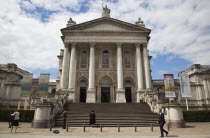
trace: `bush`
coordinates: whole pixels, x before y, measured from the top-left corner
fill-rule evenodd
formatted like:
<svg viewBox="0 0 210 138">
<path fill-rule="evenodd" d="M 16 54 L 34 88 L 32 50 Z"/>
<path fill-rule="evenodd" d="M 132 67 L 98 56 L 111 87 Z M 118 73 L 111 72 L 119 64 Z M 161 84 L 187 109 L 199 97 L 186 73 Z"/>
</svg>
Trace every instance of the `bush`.
<svg viewBox="0 0 210 138">
<path fill-rule="evenodd" d="M 20 122 L 32 122 L 32 121 L 34 117 L 34 110 L 19 110 L 20 114 Z M 0 109 L 0 121 L 3 122 L 7 122 L 9 119 L 9 115 L 11 110 L 5 109 Z M 14 111 L 13 109 L 12 111 Z"/>
<path fill-rule="evenodd" d="M 210 111 L 206 110 L 207 111 L 183 111 L 183 116 L 185 121 L 188 122 L 210 122 Z"/>
</svg>

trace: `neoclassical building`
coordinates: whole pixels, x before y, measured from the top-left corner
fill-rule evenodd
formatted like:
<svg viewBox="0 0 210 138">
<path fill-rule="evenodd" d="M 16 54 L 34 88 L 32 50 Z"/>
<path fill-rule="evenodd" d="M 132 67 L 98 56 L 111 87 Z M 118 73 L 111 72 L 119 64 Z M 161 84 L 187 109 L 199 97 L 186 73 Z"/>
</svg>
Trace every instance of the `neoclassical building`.
<svg viewBox="0 0 210 138">
<path fill-rule="evenodd" d="M 146 28 L 143 22 L 140 18 L 135 24 L 133 24 L 122 21 L 116 19 L 110 18 L 110 11 L 106 6 L 103 10 L 102 17 L 94 20 L 78 24 L 70 18 L 66 28 L 61 29 L 62 37 L 61 37 L 64 44 L 64 50 L 61 50 L 59 57 L 59 65 L 58 88 L 59 92 L 68 92 L 69 98 L 74 102 L 101 103 L 119 103 L 140 102 L 141 96 L 144 93 L 152 92 L 152 86 L 150 66 L 150 61 L 151 57 L 148 52 L 148 43 L 151 30 Z"/>
</svg>

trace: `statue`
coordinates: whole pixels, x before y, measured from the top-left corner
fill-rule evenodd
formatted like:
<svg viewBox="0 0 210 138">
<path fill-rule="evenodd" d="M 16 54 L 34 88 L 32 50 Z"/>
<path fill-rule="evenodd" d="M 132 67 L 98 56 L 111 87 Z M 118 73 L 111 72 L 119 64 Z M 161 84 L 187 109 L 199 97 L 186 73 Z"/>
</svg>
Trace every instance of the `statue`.
<svg viewBox="0 0 210 138">
<path fill-rule="evenodd" d="M 135 24 L 140 26 L 145 27 L 144 23 L 141 19 L 140 17 L 138 20 L 138 21 L 135 22 Z"/>
<path fill-rule="evenodd" d="M 102 5 L 103 10 L 102 15 L 102 17 L 110 17 L 110 13 L 111 11 L 108 7 L 107 9 L 107 4 L 104 8 Z"/>
<path fill-rule="evenodd" d="M 76 22 L 72 20 L 72 19 L 71 17 L 67 23 L 67 28 L 69 26 L 76 25 Z"/>
</svg>

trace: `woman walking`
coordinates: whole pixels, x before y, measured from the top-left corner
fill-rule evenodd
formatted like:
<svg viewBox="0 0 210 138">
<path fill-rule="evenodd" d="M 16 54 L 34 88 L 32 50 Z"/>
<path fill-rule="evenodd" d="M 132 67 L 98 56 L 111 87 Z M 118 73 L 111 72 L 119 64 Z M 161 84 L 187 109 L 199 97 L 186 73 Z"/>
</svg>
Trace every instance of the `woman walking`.
<svg viewBox="0 0 210 138">
<path fill-rule="evenodd" d="M 13 126 L 15 126 L 15 134 L 17 130 L 18 125 L 19 127 L 19 122 L 20 116 L 19 118 L 20 113 L 18 111 L 17 109 L 13 114 L 10 115 L 14 118 L 11 124 L 11 134 L 13 130 Z"/>
</svg>

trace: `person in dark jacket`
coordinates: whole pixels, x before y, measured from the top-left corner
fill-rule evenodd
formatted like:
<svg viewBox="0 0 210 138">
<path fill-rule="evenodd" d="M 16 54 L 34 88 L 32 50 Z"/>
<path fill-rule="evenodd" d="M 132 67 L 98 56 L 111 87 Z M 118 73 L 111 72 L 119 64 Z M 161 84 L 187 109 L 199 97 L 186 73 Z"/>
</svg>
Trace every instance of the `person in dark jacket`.
<svg viewBox="0 0 210 138">
<path fill-rule="evenodd" d="M 160 125 L 161 136 L 159 137 L 164 137 L 163 131 L 164 133 L 165 131 L 167 137 L 168 133 L 165 129 L 164 131 L 164 127 L 163 129 L 164 125 L 166 122 L 165 123 L 164 113 L 162 113 L 162 108 L 159 108 L 158 113 L 159 117 L 159 121 L 158 121 Z"/>
<path fill-rule="evenodd" d="M 13 118 L 11 114 L 13 113 L 10 109 L 8 117 L 8 121 L 9 127 L 7 128 L 11 128 L 14 118 L 14 116 Z"/>
<path fill-rule="evenodd" d="M 94 112 L 94 110 L 91 110 L 93 111 L 89 114 L 90 118 L 90 125 L 92 125 L 92 128 L 96 122 L 96 116 Z"/>
<path fill-rule="evenodd" d="M 62 129 L 66 129 L 66 122 L 67 116 L 67 112 L 64 108 L 64 111 L 62 115 L 63 119 L 63 125 Z"/>
</svg>

